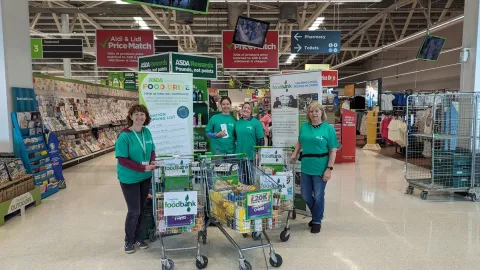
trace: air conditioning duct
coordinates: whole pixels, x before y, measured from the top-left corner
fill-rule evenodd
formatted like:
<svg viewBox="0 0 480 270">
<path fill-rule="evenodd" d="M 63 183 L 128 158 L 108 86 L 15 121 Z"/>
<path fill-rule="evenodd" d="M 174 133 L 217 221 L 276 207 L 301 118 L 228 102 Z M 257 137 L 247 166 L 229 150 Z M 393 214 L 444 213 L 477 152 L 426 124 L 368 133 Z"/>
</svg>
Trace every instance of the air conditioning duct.
<svg viewBox="0 0 480 270">
<path fill-rule="evenodd" d="M 296 3 L 281 3 L 280 6 L 279 18 L 279 22 L 284 23 L 296 23 L 298 19 L 298 7 Z"/>
<path fill-rule="evenodd" d="M 177 24 L 186 25 L 190 25 L 194 23 L 193 15 L 194 14 L 190 12 L 176 11 L 176 22 Z"/>
</svg>

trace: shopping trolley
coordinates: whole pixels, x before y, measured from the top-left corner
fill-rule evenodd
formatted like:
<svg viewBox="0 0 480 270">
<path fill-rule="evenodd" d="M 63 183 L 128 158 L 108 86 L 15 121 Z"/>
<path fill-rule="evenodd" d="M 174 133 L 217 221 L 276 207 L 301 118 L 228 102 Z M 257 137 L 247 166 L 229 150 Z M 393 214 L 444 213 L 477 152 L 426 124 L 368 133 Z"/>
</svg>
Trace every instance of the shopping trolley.
<svg viewBox="0 0 480 270">
<path fill-rule="evenodd" d="M 239 253 L 240 270 L 250 270 L 253 266 L 244 258 L 243 251 L 267 247 L 270 247 L 270 263 L 274 268 L 282 265 L 282 257 L 275 252 L 266 231 L 280 227 L 279 210 L 280 194 L 275 191 L 279 188 L 271 177 L 260 170 L 249 161 L 245 154 L 232 154 L 230 155 L 209 155 L 201 156 L 200 165 L 203 174 L 208 183 L 209 204 L 207 202 L 208 212 L 207 226 L 212 223 L 220 230 Z M 246 247 L 240 247 L 228 233 L 226 227 L 238 233 L 246 234 L 252 232 L 259 235 L 264 235 L 267 243 Z M 261 189 L 261 182 L 265 188 Z"/>
<path fill-rule="evenodd" d="M 159 167 L 153 171 L 153 177 L 152 185 L 153 207 L 153 211 L 155 223 L 155 230 L 151 232 L 149 236 L 151 241 L 160 240 L 161 250 L 161 261 L 163 270 L 174 270 L 174 262 L 166 256 L 166 251 L 177 251 L 192 250 L 196 249 L 196 268 L 201 269 L 207 268 L 208 262 L 208 258 L 201 254 L 200 245 L 200 240 L 205 229 L 206 191 L 206 185 L 193 176 L 192 164 L 194 164 L 194 160 L 192 156 L 183 157 L 177 156 L 169 157 L 164 156 L 155 158 Z M 163 236 L 180 234 L 188 232 L 198 232 L 197 241 L 196 246 L 189 247 L 165 248 L 163 241 Z"/>
<path fill-rule="evenodd" d="M 290 219 L 295 220 L 296 218 L 296 213 L 294 205 L 294 180 L 295 164 L 290 163 L 290 159 L 294 150 L 294 147 L 271 147 L 259 146 L 255 148 L 257 152 L 256 159 L 256 166 L 265 173 L 272 176 L 271 177 L 280 187 L 278 191 L 281 195 L 281 201 L 279 206 L 280 212 L 287 212 L 285 226 L 280 235 L 280 238 L 282 242 L 288 241 L 290 237 Z M 262 187 L 269 184 L 267 183 L 261 183 Z M 252 236 L 257 237 L 254 233 Z"/>
</svg>

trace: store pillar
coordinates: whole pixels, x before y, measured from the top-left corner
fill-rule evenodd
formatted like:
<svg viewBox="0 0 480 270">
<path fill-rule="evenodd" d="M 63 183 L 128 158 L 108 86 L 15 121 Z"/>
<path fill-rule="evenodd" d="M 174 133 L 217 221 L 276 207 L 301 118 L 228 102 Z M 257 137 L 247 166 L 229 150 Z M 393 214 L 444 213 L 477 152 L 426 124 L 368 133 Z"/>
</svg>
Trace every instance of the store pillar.
<svg viewBox="0 0 480 270">
<path fill-rule="evenodd" d="M 69 15 L 67 14 L 63 14 L 61 15 L 62 25 L 62 33 L 64 34 L 68 34 L 70 33 L 69 26 Z M 64 78 L 66 78 L 70 79 L 71 77 L 71 59 L 63 59 L 64 67 Z M 64 36 L 64 38 L 70 38 L 70 36 Z"/>
<path fill-rule="evenodd" d="M 463 92 L 473 92 L 480 93 L 480 15 L 480 1 L 465 1 L 463 29 L 463 36 L 462 47 L 469 50 L 467 61 L 462 62 L 461 70 L 460 91 Z"/>
<path fill-rule="evenodd" d="M 32 77 L 32 64 L 30 48 L 30 34 L 28 1 L 0 0 L 0 152 L 13 153 L 13 148 L 12 127 L 10 114 L 13 110 L 12 87 L 29 88 L 33 88 Z"/>
</svg>

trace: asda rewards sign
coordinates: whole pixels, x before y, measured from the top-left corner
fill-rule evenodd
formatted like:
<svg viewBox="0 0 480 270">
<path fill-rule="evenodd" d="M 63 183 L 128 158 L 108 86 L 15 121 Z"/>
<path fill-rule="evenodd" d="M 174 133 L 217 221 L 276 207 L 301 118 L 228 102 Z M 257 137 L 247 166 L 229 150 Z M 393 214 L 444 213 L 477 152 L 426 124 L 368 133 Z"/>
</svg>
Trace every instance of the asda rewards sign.
<svg viewBox="0 0 480 270">
<path fill-rule="evenodd" d="M 193 74 L 194 79 L 217 80 L 217 59 L 213 57 L 200 56 L 187 54 L 175 53 L 171 52 L 169 53 L 165 53 L 139 58 L 138 67 L 140 72 L 161 72 L 186 73 Z"/>
<path fill-rule="evenodd" d="M 164 193 L 164 212 L 165 216 L 175 216 L 197 214 L 197 191 L 186 191 L 184 192 L 168 192 Z"/>
</svg>

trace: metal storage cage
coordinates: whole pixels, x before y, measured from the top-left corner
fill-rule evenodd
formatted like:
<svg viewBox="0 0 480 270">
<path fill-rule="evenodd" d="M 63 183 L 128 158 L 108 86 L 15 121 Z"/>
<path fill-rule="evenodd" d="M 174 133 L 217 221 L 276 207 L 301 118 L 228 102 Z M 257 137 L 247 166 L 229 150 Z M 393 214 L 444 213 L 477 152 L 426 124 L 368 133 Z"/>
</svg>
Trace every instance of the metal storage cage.
<svg viewBox="0 0 480 270">
<path fill-rule="evenodd" d="M 405 134 L 407 143 L 405 165 L 405 177 L 409 185 L 406 190 L 406 194 L 413 194 L 415 188 L 420 190 L 422 199 L 426 201 L 429 191 L 458 193 L 462 193 L 475 201 L 480 198 L 480 143 L 480 95 L 473 93 L 448 93 L 446 94 L 414 95 L 408 96 L 406 119 L 407 123 Z"/>
</svg>

